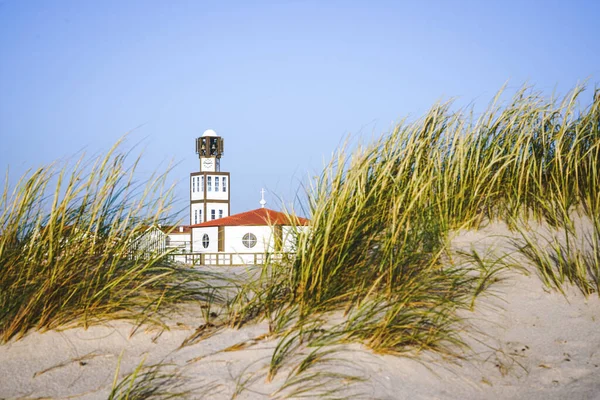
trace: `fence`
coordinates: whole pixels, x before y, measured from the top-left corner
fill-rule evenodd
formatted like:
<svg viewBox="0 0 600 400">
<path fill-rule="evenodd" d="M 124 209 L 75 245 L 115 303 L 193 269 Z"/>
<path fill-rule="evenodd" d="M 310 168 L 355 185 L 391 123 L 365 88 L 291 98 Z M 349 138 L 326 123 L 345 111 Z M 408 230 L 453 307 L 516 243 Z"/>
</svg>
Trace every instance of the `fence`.
<svg viewBox="0 0 600 400">
<path fill-rule="evenodd" d="M 295 253 L 174 253 L 171 255 L 175 261 L 177 261 L 192 265 L 217 266 L 232 266 L 255 265 L 263 265 L 267 263 L 272 263 L 291 262 L 295 257 Z"/>
</svg>

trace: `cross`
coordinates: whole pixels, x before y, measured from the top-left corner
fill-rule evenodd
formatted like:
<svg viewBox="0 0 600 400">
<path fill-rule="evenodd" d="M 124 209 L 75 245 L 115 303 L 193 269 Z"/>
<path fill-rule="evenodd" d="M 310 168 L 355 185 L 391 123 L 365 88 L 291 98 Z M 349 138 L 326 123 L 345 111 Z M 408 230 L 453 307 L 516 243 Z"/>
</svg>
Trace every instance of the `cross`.
<svg viewBox="0 0 600 400">
<path fill-rule="evenodd" d="M 266 202 L 264 198 L 264 194 L 265 192 L 264 188 L 261 188 L 261 199 L 260 203 L 262 209 L 263 207 L 264 209 Z"/>
</svg>

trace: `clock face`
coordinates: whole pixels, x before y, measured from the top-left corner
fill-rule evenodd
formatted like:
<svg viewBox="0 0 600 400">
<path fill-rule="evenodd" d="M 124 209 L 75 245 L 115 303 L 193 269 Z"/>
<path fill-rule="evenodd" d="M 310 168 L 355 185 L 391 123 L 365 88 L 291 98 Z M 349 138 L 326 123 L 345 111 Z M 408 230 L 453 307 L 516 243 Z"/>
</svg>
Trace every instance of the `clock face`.
<svg viewBox="0 0 600 400">
<path fill-rule="evenodd" d="M 204 171 L 214 171 L 214 160 L 210 158 L 208 158 L 203 160 L 202 165 Z"/>
</svg>

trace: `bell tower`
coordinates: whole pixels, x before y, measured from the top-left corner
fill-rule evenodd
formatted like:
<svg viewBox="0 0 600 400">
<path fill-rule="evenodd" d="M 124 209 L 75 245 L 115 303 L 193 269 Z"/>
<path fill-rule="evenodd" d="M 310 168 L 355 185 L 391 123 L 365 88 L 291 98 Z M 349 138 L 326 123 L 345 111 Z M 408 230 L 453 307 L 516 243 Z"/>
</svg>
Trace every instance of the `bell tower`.
<svg viewBox="0 0 600 400">
<path fill-rule="evenodd" d="M 224 150 L 224 141 L 213 129 L 209 129 L 204 132 L 202 136 L 196 139 L 196 153 L 199 157 L 199 172 L 194 172 L 190 174 L 190 226 L 211 220 L 226 217 L 230 215 L 230 174 L 227 172 L 221 172 L 221 167 L 220 163 Z"/>
</svg>

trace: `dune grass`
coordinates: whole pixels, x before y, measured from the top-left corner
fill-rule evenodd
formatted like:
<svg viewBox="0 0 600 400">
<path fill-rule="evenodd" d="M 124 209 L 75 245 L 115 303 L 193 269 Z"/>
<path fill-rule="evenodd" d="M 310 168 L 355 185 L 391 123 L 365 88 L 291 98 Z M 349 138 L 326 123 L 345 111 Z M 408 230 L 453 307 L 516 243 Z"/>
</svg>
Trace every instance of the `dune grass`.
<svg viewBox="0 0 600 400">
<path fill-rule="evenodd" d="M 377 353 L 408 355 L 430 350 L 449 357 L 461 357 L 463 321 L 459 310 L 471 310 L 502 273 L 503 263 L 486 261 L 473 252 L 472 262 L 456 266 L 447 244 L 449 232 L 501 220 L 523 235 L 522 251 L 547 285 L 562 291 L 565 284 L 574 284 L 586 295 L 599 294 L 600 246 L 600 91 L 596 91 L 589 106 L 579 104 L 584 88 L 578 86 L 564 97 L 550 99 L 527 87 L 504 104 L 500 92 L 483 113 L 476 115 L 470 110 L 453 111 L 451 103 L 435 104 L 423 118 L 411 123 L 403 122 L 374 142 L 351 149 L 343 146 L 307 189 L 304 213 L 310 217 L 310 230 L 296 229 L 297 257 L 288 264 L 266 263 L 259 278 L 241 283 L 238 295 L 228 305 L 230 323 L 235 326 L 261 318 L 268 319 L 272 335 L 279 338 L 267 375 L 269 381 L 277 375 L 304 345 L 326 353 L 321 347 L 357 341 Z M 145 228 L 161 222 L 169 210 L 168 196 L 164 196 L 162 176 L 142 187 L 133 182 L 134 167 L 125 168 L 125 156 L 112 151 L 109 155 L 73 169 L 43 168 L 24 177 L 14 190 L 5 189 L 0 202 L 0 330 L 4 341 L 33 329 L 48 329 L 73 323 L 87 324 L 103 318 L 153 319 L 180 301 L 196 300 L 212 302 L 219 293 L 204 283 L 202 275 L 170 264 L 165 253 L 136 254 L 131 245 Z M 565 233 L 562 238 L 551 239 L 544 247 L 527 231 L 527 221 L 540 221 Z M 291 390 L 327 376 L 316 369 L 287 379 Z M 593 228 L 585 238 L 585 253 L 575 237 L 577 213 L 592 222 Z M 306 372 L 311 355 L 291 370 Z M 53 193 L 46 190 L 50 179 L 58 183 Z"/>
<path fill-rule="evenodd" d="M 166 251 L 151 251 L 152 243 L 141 245 L 144 239 L 140 237 L 148 228 L 164 222 L 170 215 L 171 190 L 165 186 L 166 175 L 152 177 L 148 183 L 140 184 L 133 181 L 138 159 L 128 166 L 126 154 L 119 152 L 119 142 L 107 155 L 88 160 L 82 157 L 75 165 L 49 165 L 28 173 L 12 188 L 6 183 L 0 199 L 0 341 L 6 341 L 15 336 L 20 337 L 32 328 L 43 330 L 74 324 L 87 325 L 104 319 L 123 318 L 157 322 L 163 312 L 183 301 L 205 300 L 208 290 L 202 274 L 169 263 Z"/>
<path fill-rule="evenodd" d="M 532 232 L 525 229 L 519 229 L 520 239 L 515 241 L 515 245 L 519 249 L 519 253 L 535 267 L 538 275 L 546 287 L 556 290 L 566 296 L 565 287 L 568 283 L 578 288 L 586 297 L 593 294 L 600 294 L 600 215 L 584 217 L 584 226 L 575 226 L 570 222 L 566 222 L 560 227 L 544 233 Z"/>
<path fill-rule="evenodd" d="M 166 364 L 162 364 L 144 365 L 144 358 L 131 373 L 127 374 L 120 380 L 118 379 L 120 370 L 120 364 L 120 360 L 116 370 L 112 387 L 107 400 L 141 400 L 150 399 L 161 400 L 181 398 L 189 398 L 191 391 L 180 389 L 186 381 L 180 375 Z"/>
<path fill-rule="evenodd" d="M 518 219 L 543 221 L 551 226 L 573 228 L 573 212 L 582 212 L 598 225 L 600 173 L 600 91 L 596 91 L 589 107 L 579 103 L 584 88 L 578 87 L 561 99 L 549 99 L 529 88 L 523 88 L 507 104 L 500 104 L 501 92 L 478 117 L 470 110 L 452 111 L 452 103 L 436 104 L 424 117 L 413 123 L 403 123 L 372 143 L 338 151 L 319 177 L 309 185 L 304 211 L 311 219 L 310 231 L 297 230 L 298 244 L 297 258 L 291 266 L 266 266 L 260 279 L 244 286 L 247 295 L 233 308 L 235 325 L 256 318 L 267 317 L 273 332 L 282 340 L 272 359 L 271 375 L 275 374 L 294 344 L 319 336 L 327 343 L 360 342 L 376 352 L 413 355 L 415 351 L 432 350 L 452 356 L 460 356 L 455 350 L 463 345 L 459 332 L 464 328 L 458 310 L 472 309 L 476 298 L 484 293 L 502 271 L 502 263 L 476 262 L 455 267 L 449 260 L 447 241 L 450 230 L 474 228 L 494 220 L 503 220 L 516 230 Z M 595 252 L 581 265 L 570 269 L 567 278 L 554 279 L 558 287 L 568 281 L 575 283 L 587 294 L 598 292 L 598 230 L 589 240 Z M 337 311 L 345 314 L 338 324 L 313 326 L 326 314 Z M 556 268 L 534 260 L 534 267 L 540 270 Z"/>
<path fill-rule="evenodd" d="M 183 374 L 177 366 L 163 362 L 148 365 L 144 356 L 134 370 L 126 374 L 120 379 L 122 353 L 117 365 L 111 390 L 108 396 L 108 400 L 156 400 L 179 399 L 209 399 L 221 391 L 220 385 L 210 382 L 192 385 L 190 377 Z"/>
</svg>

